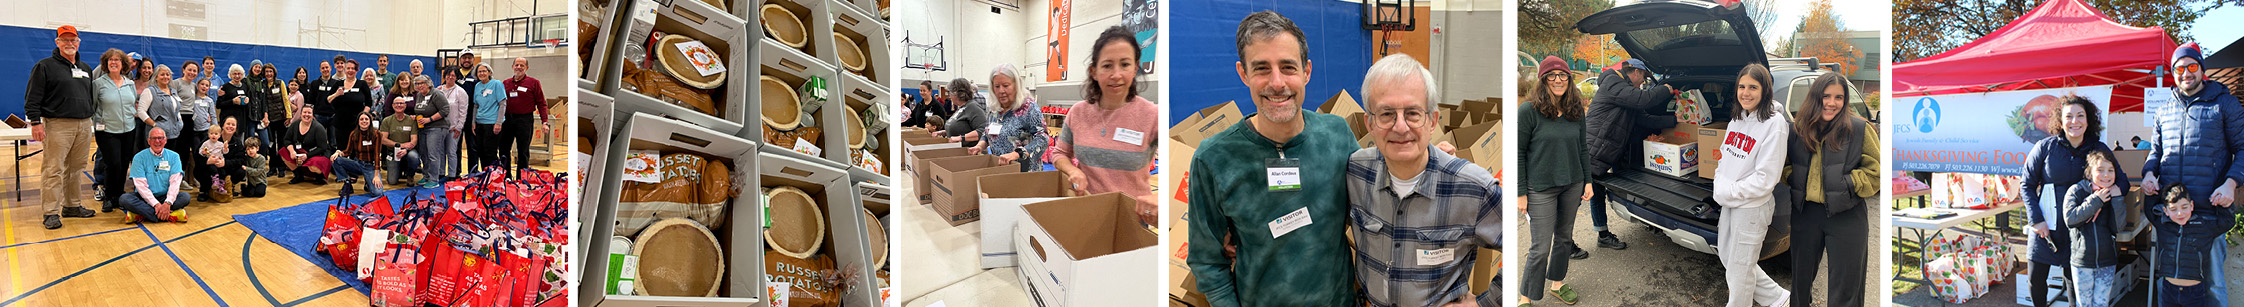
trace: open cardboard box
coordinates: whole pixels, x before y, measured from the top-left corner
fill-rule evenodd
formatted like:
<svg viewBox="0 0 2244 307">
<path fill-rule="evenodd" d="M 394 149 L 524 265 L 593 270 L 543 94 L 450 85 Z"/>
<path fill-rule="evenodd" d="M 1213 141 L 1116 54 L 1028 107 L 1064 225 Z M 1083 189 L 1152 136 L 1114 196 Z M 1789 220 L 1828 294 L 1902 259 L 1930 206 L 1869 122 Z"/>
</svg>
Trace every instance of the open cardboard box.
<svg viewBox="0 0 2244 307">
<path fill-rule="evenodd" d="M 614 133 L 618 120 L 614 111 L 612 98 L 579 88 L 575 90 L 580 102 L 576 116 L 578 137 L 591 141 L 581 144 L 575 144 L 576 150 L 591 157 L 588 161 L 579 162 L 588 165 L 583 172 L 576 174 L 577 178 L 590 178 L 591 180 L 574 180 L 581 184 L 576 201 L 581 204 L 597 199 L 604 183 L 605 173 L 609 173 L 606 166 L 609 151 L 606 146 L 617 140 L 618 134 Z M 594 214 L 580 214 L 575 215 L 576 222 L 575 234 L 581 238 L 591 238 L 591 227 L 582 227 L 582 225 L 591 225 Z M 575 255 L 577 263 L 582 264 L 590 244 L 576 244 L 578 249 Z"/>
<path fill-rule="evenodd" d="M 1667 129 L 1647 140 L 1643 141 L 1642 169 L 1677 178 L 1685 178 L 1696 175 L 1699 165 L 1699 146 L 1696 135 L 1697 131 L 1696 125 L 1679 124 L 1676 128 Z"/>
<path fill-rule="evenodd" d="M 855 202 L 856 186 L 851 184 L 846 170 L 821 163 L 766 152 L 759 154 L 758 187 L 794 187 L 809 195 L 818 206 L 826 221 L 826 237 L 818 253 L 832 257 L 837 270 L 846 271 L 867 272 L 872 262 L 865 225 L 866 221 L 859 210 L 863 210 L 864 203 Z M 869 290 L 873 281 L 868 278 L 857 278 L 848 291 L 836 291 L 842 298 L 837 300 L 848 306 L 872 306 L 871 302 L 878 301 L 877 290 Z M 759 246 L 755 250 L 759 256 L 767 247 Z M 774 224 L 787 222 L 774 220 Z M 735 251 L 744 250 L 734 246 Z"/>
<path fill-rule="evenodd" d="M 1342 90 L 1341 92 L 1330 98 L 1317 108 L 1316 112 L 1334 115 L 1345 118 L 1353 114 L 1363 114 L 1367 113 L 1364 107 L 1355 99 L 1350 94 L 1347 90 Z"/>
<path fill-rule="evenodd" d="M 1448 139 L 1456 149 L 1454 155 L 1485 169 L 1492 169 L 1500 167 L 1501 159 L 1503 155 L 1499 152 L 1501 144 L 1501 121 L 1490 121 L 1464 127 L 1450 131 Z"/>
<path fill-rule="evenodd" d="M 911 152 L 912 156 L 907 159 L 915 164 L 912 172 L 916 182 L 915 191 L 919 203 L 932 203 L 935 189 L 932 184 L 932 177 L 934 173 L 931 167 L 927 166 L 930 161 L 938 159 L 969 156 L 973 155 L 968 148 L 957 148 L 946 148 L 916 151 Z"/>
<path fill-rule="evenodd" d="M 579 8 L 577 17 L 579 21 L 593 23 L 598 27 L 593 41 L 571 41 L 578 50 L 590 49 L 589 57 L 578 59 L 582 65 L 575 78 L 576 89 L 605 93 L 613 90 L 617 81 L 614 76 L 605 72 L 618 68 L 621 59 L 615 56 L 621 45 L 619 37 L 623 37 L 625 25 L 631 14 L 635 12 L 631 7 L 637 1 L 611 0 L 604 6 L 595 6 L 590 10 Z"/>
<path fill-rule="evenodd" d="M 1171 129 L 1171 137 L 1187 145 L 1197 146 L 1203 140 L 1227 129 L 1245 118 L 1234 102 L 1226 102 L 1217 105 L 1202 109 L 1186 118 Z"/>
<path fill-rule="evenodd" d="M 982 176 L 1018 172 L 1020 166 L 1008 164 L 996 156 L 986 155 L 973 155 L 958 157 L 944 158 L 927 161 L 927 167 L 932 171 L 929 176 L 932 182 L 934 207 L 950 225 L 955 226 L 980 220 L 978 189 L 978 178 Z"/>
<path fill-rule="evenodd" d="M 1031 289 L 1032 296 L 1045 306 L 1155 306 L 1161 296 L 1150 285 L 1158 282 L 1158 271 L 1145 269 L 1144 265 L 1155 261 L 1162 254 L 1154 246 L 1159 244 L 1157 236 L 1139 223 L 1135 214 L 1136 200 L 1118 192 L 1028 204 L 1022 207 L 1025 214 L 1014 237 L 1022 282 Z"/>
<path fill-rule="evenodd" d="M 846 104 L 838 92 L 842 86 L 838 80 L 833 80 L 834 69 L 830 66 L 796 50 L 770 39 L 758 40 L 760 48 L 757 54 L 757 70 L 742 73 L 756 73 L 761 75 L 743 82 L 759 82 L 762 75 L 771 76 L 799 92 L 813 76 L 827 79 L 823 91 L 829 100 L 818 110 L 803 121 L 804 127 L 816 127 L 823 130 L 817 139 L 779 141 L 766 139 L 761 110 L 762 102 L 759 95 L 749 105 L 758 107 L 756 112 L 758 117 L 747 120 L 745 128 L 739 131 L 739 136 L 764 144 L 763 151 L 799 158 L 838 167 L 847 167 L 850 159 L 846 149 L 846 128 L 835 124 L 844 120 Z M 800 152 L 791 147 L 782 147 L 777 144 L 794 143 L 807 140 L 816 154 Z M 772 1 L 784 5 L 786 1 Z"/>
<path fill-rule="evenodd" d="M 978 179 L 979 202 L 981 213 L 980 234 L 981 238 L 980 255 L 981 267 L 985 269 L 1015 266 L 1015 252 L 1010 241 L 1018 221 L 1022 216 L 1021 206 L 1026 204 L 1060 199 L 1075 196 L 1064 173 L 1055 171 L 998 174 L 983 176 Z"/>
<path fill-rule="evenodd" d="M 737 251 L 758 250 L 764 245 L 761 228 L 743 221 L 759 221 L 763 218 L 759 196 L 752 191 L 745 191 L 730 202 L 728 224 L 710 229 L 726 249 L 726 272 L 718 297 L 688 297 L 621 295 L 609 295 L 606 282 L 609 265 L 607 256 L 614 249 L 629 250 L 630 246 L 610 246 L 608 237 L 636 235 L 615 233 L 616 214 L 622 188 L 622 172 L 603 172 L 599 180 L 603 182 L 596 202 L 589 204 L 594 221 L 583 225 L 593 230 L 584 240 L 587 249 L 578 296 L 581 306 L 741 306 L 758 303 L 765 297 L 762 253 L 745 253 Z M 644 114 L 634 114 L 619 127 L 618 146 L 609 146 L 604 165 L 620 165 L 629 150 L 653 150 L 665 152 L 688 152 L 702 154 L 714 163 L 725 163 L 734 170 L 735 182 L 748 187 L 757 187 L 756 176 L 746 176 L 750 170 L 759 169 L 755 143 L 691 123 Z"/>
<path fill-rule="evenodd" d="M 657 17 L 652 30 L 665 33 L 690 37 L 708 46 L 711 50 L 724 55 L 726 70 L 725 84 L 712 90 L 711 98 L 716 109 L 716 113 L 705 113 L 691 108 L 662 101 L 652 96 L 631 90 L 619 81 L 614 84 L 618 87 L 613 92 L 618 110 L 625 113 L 648 113 L 678 119 L 727 134 L 736 133 L 756 116 L 748 97 L 756 97 L 755 75 L 750 62 L 752 43 L 743 39 L 747 26 L 743 20 L 700 1 L 676 1 L 655 9 Z M 604 79 L 620 80 L 628 61 L 622 61 L 617 68 L 608 70 Z M 638 40 L 647 38 L 626 36 L 618 40 Z M 659 66 L 647 73 L 662 74 Z M 646 61 L 656 61 L 651 55 Z"/>
<path fill-rule="evenodd" d="M 832 23 L 826 0 L 763 0 L 740 6 L 747 8 L 746 12 L 758 17 L 744 19 L 761 20 L 761 6 L 765 4 L 777 4 L 800 20 L 806 38 L 804 46 L 799 48 L 789 46 L 775 38 L 766 37 L 760 20 L 755 25 L 755 39 L 772 43 L 770 45 L 788 49 L 794 53 L 806 55 L 810 58 L 824 59 L 822 55 L 833 52 L 831 46 Z M 824 64 L 832 62 L 819 61 Z M 825 77 L 832 78 L 831 74 Z"/>
<path fill-rule="evenodd" d="M 852 173 L 862 177 L 880 176 L 879 181 L 885 184 L 895 169 L 900 169 L 894 165 L 896 160 L 890 154 L 890 148 L 894 143 L 889 135 L 896 128 L 891 128 L 876 133 L 869 130 L 864 142 L 877 150 L 859 150 L 858 155 L 868 155 L 879 165 L 878 169 L 870 169 L 858 162 L 856 156 L 845 156 L 844 162 L 851 165 Z M 838 93 L 843 105 L 849 108 L 844 112 L 855 112 L 859 110 L 868 110 L 875 105 L 888 105 L 891 97 L 886 87 L 874 84 L 861 78 L 842 78 L 842 90 Z M 899 124 L 891 112 L 875 112 L 885 114 L 872 114 L 882 119 L 887 119 L 892 127 Z M 845 134 L 842 142 L 847 142 Z"/>
<path fill-rule="evenodd" d="M 850 38 L 867 57 L 865 71 L 849 71 L 841 61 L 839 51 L 831 52 L 835 57 L 827 58 L 839 71 L 840 79 L 858 79 L 871 84 L 873 80 L 883 80 L 879 83 L 884 85 L 892 70 L 887 56 L 889 47 L 886 37 L 890 26 L 877 16 L 870 13 L 878 10 L 861 9 L 848 4 L 846 0 L 826 0 L 835 1 L 826 6 L 832 17 L 830 22 L 833 32 Z M 837 40 L 834 44 L 842 44 Z M 889 92 L 884 88 L 883 93 Z"/>
</svg>

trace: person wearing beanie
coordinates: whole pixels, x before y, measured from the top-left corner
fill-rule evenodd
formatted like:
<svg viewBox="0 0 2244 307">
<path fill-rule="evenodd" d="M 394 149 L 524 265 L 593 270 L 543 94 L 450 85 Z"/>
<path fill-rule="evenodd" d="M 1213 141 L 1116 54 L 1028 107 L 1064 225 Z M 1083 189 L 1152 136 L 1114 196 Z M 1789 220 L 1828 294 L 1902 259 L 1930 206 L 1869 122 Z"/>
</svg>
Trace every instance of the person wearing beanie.
<svg viewBox="0 0 2244 307">
<path fill-rule="evenodd" d="M 1529 219 L 1529 248 L 1519 293 L 1521 303 L 1537 301 L 1547 292 L 1562 304 L 1579 303 L 1579 295 L 1564 282 L 1572 254 L 1581 253 L 1572 240 L 1574 218 L 1582 201 L 1593 198 L 1595 191 L 1586 189 L 1592 174 L 1586 149 L 1584 120 L 1586 116 L 1580 91 L 1574 85 L 1574 76 L 1564 61 L 1554 56 L 1546 56 L 1538 66 L 1537 82 L 1525 94 L 1518 109 L 1531 110 L 1518 118 L 1520 180 L 1526 184 L 1517 206 Z"/>
<path fill-rule="evenodd" d="M 2164 193 L 2162 189 L 2172 186 L 2186 187 L 2187 195 L 2161 196 L 2173 203 L 2196 204 L 2178 214 L 2163 211 L 2169 204 L 2146 205 L 2142 208 L 2148 215 L 2176 217 L 2155 221 L 2154 248 L 2159 251 L 2158 266 L 2153 272 L 2153 298 L 2161 305 L 2225 305 L 2225 298 L 2213 293 L 2226 293 L 2221 264 L 2225 262 L 2226 246 L 2221 244 L 2225 231 L 2234 225 L 2234 190 L 2244 177 L 2244 163 L 2236 163 L 2237 153 L 2244 153 L 2244 109 L 2226 85 L 2205 79 L 2202 54 L 2195 42 L 2178 47 L 2170 58 L 2176 103 L 2167 104 L 2156 112 L 2150 153 L 2144 165 L 2142 187 L 2147 194 Z"/>
<path fill-rule="evenodd" d="M 1600 87 L 1590 106 L 1586 126 L 1587 152 L 1591 158 L 1591 173 L 1595 176 L 1607 176 L 1632 165 L 1640 165 L 1642 147 L 1640 142 L 1648 136 L 1673 126 L 1678 119 L 1671 115 L 1657 115 L 1673 97 L 1673 90 L 1668 85 L 1651 82 L 1649 67 L 1641 59 L 1629 59 L 1613 68 L 1602 71 L 1599 78 Z M 1626 249 L 1626 244 L 1607 229 L 1606 199 L 1595 196 L 1590 202 L 1593 227 L 1599 232 L 1599 247 L 1617 250 Z M 1608 195 L 1602 186 L 1591 184 L 1592 195 Z M 1579 259 L 1587 258 L 1586 252 L 1582 252 L 1574 256 Z"/>
</svg>

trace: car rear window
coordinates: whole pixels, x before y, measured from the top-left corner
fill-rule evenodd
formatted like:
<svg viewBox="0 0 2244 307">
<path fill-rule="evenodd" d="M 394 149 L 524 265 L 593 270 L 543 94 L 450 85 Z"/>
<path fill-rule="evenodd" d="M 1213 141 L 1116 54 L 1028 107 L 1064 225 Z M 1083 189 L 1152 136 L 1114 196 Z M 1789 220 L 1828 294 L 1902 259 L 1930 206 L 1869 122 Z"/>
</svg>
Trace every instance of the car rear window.
<svg viewBox="0 0 2244 307">
<path fill-rule="evenodd" d="M 1716 19 L 1704 22 L 1668 27 L 1630 31 L 1628 36 L 1636 45 L 1645 47 L 1653 51 L 1669 50 L 1678 48 L 1720 46 L 1743 46 L 1743 42 L 1734 31 L 1732 26 L 1725 20 Z"/>
</svg>

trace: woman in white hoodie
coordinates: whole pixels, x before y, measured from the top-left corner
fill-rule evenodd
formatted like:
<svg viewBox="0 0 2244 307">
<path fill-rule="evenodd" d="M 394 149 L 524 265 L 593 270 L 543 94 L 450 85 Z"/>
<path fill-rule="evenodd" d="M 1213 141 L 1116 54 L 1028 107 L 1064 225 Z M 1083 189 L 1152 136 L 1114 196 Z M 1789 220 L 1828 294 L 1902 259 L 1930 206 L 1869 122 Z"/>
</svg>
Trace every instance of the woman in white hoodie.
<svg viewBox="0 0 2244 307">
<path fill-rule="evenodd" d="M 1722 163 L 1717 166 L 1712 197 L 1722 208 L 1718 228 L 1717 249 L 1719 258 L 1724 267 L 1729 293 L 1728 307 L 1753 307 L 1756 302 L 1770 306 L 1786 306 L 1790 299 L 1790 292 L 1782 288 L 1757 265 L 1763 240 L 1770 228 L 1770 223 L 1778 208 L 1773 193 L 1781 179 L 1787 151 L 1790 124 L 1783 115 L 1770 87 L 1772 78 L 1768 69 L 1758 64 L 1750 64 L 1741 70 L 1735 88 L 1736 101 L 1731 107 L 1733 116 L 1719 149 Z"/>
</svg>

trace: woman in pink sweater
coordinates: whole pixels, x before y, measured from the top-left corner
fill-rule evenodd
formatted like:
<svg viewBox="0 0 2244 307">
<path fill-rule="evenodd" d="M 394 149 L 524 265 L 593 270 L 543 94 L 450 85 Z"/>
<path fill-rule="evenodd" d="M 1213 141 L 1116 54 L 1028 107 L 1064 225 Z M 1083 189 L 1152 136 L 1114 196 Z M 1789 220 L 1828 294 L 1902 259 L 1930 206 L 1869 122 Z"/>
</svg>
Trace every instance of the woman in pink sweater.
<svg viewBox="0 0 2244 307">
<path fill-rule="evenodd" d="M 1149 225 L 1157 223 L 1158 210 L 1151 186 L 1149 168 L 1155 157 L 1159 132 L 1159 107 L 1139 95 L 1135 82 L 1139 73 L 1138 58 L 1141 47 L 1132 34 L 1119 25 L 1104 30 L 1094 42 L 1089 72 L 1091 77 L 1085 95 L 1090 99 L 1072 106 L 1053 150 L 1052 164 L 1067 175 L 1074 190 L 1083 195 L 1112 192 L 1121 192 L 1138 199 L 1137 211 L 1140 221 Z"/>
</svg>

